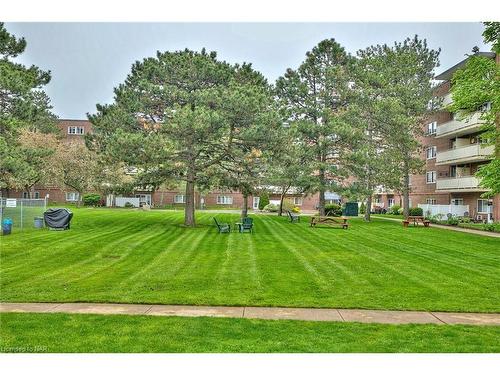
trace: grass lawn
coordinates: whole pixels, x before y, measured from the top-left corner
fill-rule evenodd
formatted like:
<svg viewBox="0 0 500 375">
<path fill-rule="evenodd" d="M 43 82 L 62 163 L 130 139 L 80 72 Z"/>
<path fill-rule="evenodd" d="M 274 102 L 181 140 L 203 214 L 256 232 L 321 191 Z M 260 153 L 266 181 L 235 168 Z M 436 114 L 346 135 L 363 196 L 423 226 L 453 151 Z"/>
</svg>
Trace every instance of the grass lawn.
<svg viewBox="0 0 500 375">
<path fill-rule="evenodd" d="M 500 327 L 416 325 L 393 325 L 371 324 L 252 320 L 244 319 L 118 316 L 6 313 L 0 315 L 2 329 L 0 333 L 0 352 L 22 351 L 35 352 L 500 352 Z"/>
<path fill-rule="evenodd" d="M 369 224 L 356 217 L 348 230 L 333 228 L 310 228 L 306 217 L 300 224 L 290 224 L 285 217 L 265 215 L 255 216 L 255 233 L 217 234 L 212 217 L 231 223 L 238 221 L 238 214 L 197 213 L 199 227 L 193 229 L 181 227 L 183 212 L 98 209 L 75 209 L 71 231 L 25 231 L 0 238 L 0 297 L 1 301 L 109 302 L 232 305 L 322 307 L 494 312 L 500 312 L 500 240 L 441 229 L 417 227 L 403 229 L 400 223 L 378 219 Z"/>
</svg>

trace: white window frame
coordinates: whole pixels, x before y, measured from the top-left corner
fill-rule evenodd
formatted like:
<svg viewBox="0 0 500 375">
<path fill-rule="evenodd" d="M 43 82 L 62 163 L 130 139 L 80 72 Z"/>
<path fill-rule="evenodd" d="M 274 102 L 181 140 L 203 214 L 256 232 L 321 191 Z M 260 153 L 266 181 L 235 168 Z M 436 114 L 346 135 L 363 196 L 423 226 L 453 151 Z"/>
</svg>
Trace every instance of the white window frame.
<svg viewBox="0 0 500 375">
<path fill-rule="evenodd" d="M 71 202 L 78 202 L 79 200 L 79 193 L 77 192 L 67 192 L 66 191 L 65 196 L 66 201 Z"/>
<path fill-rule="evenodd" d="M 437 152 L 437 146 L 433 145 L 435 146 L 430 146 L 426 148 L 426 156 L 427 160 L 434 159 L 436 158 Z M 429 153 L 430 151 L 430 155 L 429 157 Z"/>
<path fill-rule="evenodd" d="M 452 198 L 451 201 L 451 205 L 463 205 L 464 203 L 464 202 L 463 198 Z"/>
<path fill-rule="evenodd" d="M 301 206 L 303 203 L 303 201 L 302 197 L 293 197 L 293 204 L 296 206 Z"/>
<path fill-rule="evenodd" d="M 393 198 L 388 198 L 388 208 L 392 208 L 390 207 L 394 206 L 395 203 L 395 199 Z"/>
<path fill-rule="evenodd" d="M 488 199 L 478 199 L 477 202 L 477 213 L 480 214 L 487 214 L 489 213 L 488 204 Z M 481 211 L 479 207 L 480 207 L 480 202 L 482 202 L 483 209 L 486 209 L 486 211 Z"/>
<path fill-rule="evenodd" d="M 22 196 L 23 199 L 28 199 L 29 195 L 29 193 L 25 191 L 23 191 Z"/>
<path fill-rule="evenodd" d="M 431 205 L 436 205 L 437 203 L 437 199 L 435 198 L 426 198 L 426 204 Z"/>
<path fill-rule="evenodd" d="M 174 204 L 185 204 L 186 202 L 185 195 L 183 194 L 176 194 L 174 197 Z"/>
<path fill-rule="evenodd" d="M 427 171 L 426 174 L 426 183 L 428 184 L 432 184 L 436 183 L 436 179 L 437 173 L 436 171 Z M 431 178 L 429 181 L 429 176 L 431 176 Z"/>
<path fill-rule="evenodd" d="M 68 126 L 68 134 L 73 135 L 83 135 L 85 131 L 84 127 L 80 126 Z"/>
<path fill-rule="evenodd" d="M 233 198 L 232 196 L 218 195 L 217 198 L 217 204 L 222 205 L 229 205 L 233 204 Z"/>
<path fill-rule="evenodd" d="M 427 133 L 428 135 L 432 135 L 436 134 L 437 126 L 437 121 L 434 121 L 427 124 Z"/>
<path fill-rule="evenodd" d="M 40 192 L 36 191 L 34 193 L 34 199 L 40 199 Z"/>
</svg>

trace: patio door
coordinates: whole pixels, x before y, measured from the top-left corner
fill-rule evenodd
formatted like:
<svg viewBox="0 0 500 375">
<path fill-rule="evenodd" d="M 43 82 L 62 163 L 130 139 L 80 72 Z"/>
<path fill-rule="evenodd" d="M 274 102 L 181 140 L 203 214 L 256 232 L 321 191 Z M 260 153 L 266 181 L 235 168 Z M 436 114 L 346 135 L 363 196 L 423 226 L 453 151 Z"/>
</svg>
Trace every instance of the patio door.
<svg viewBox="0 0 500 375">
<path fill-rule="evenodd" d="M 140 206 L 145 205 L 151 205 L 151 194 L 136 194 L 135 197 L 138 198 L 139 198 L 139 204 Z"/>
</svg>

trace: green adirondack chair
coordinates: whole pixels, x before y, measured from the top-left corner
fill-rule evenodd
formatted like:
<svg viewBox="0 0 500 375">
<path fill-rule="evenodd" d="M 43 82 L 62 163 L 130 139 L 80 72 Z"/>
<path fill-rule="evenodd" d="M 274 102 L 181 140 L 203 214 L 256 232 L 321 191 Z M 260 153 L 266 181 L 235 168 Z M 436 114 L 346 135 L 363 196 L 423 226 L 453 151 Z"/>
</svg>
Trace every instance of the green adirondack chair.
<svg viewBox="0 0 500 375">
<path fill-rule="evenodd" d="M 231 229 L 230 224 L 224 223 L 219 223 L 215 217 L 213 219 L 217 227 L 218 231 L 218 233 L 230 233 L 231 231 Z"/>
<path fill-rule="evenodd" d="M 242 223 L 240 228 L 240 232 L 248 231 L 251 233 L 253 233 L 253 219 L 248 217 L 244 217 L 246 218 L 243 218 Z"/>
</svg>

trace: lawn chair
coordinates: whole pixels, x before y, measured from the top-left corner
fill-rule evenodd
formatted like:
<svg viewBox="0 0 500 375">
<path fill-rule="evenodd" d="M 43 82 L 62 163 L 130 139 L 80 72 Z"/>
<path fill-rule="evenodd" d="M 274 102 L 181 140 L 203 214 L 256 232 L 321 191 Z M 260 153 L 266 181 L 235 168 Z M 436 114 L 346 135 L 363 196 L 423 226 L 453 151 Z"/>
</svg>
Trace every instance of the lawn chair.
<svg viewBox="0 0 500 375">
<path fill-rule="evenodd" d="M 224 223 L 219 223 L 215 217 L 213 218 L 218 229 L 218 233 L 230 233 L 231 231 L 231 229 L 230 224 Z"/>
<path fill-rule="evenodd" d="M 251 233 L 253 233 L 253 219 L 248 217 L 244 217 L 246 218 L 243 218 L 242 223 L 240 227 L 240 232 L 242 232 L 242 233 L 246 230 L 250 232 Z"/>
<path fill-rule="evenodd" d="M 291 223 L 298 222 L 300 222 L 300 216 L 291 212 L 292 211 L 287 211 L 288 216 Z"/>
</svg>

